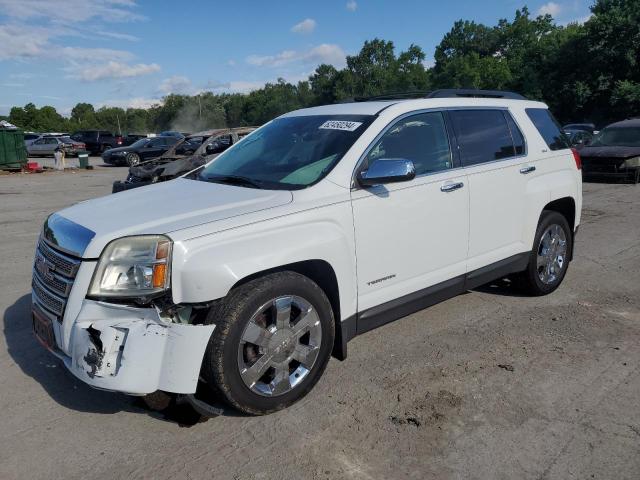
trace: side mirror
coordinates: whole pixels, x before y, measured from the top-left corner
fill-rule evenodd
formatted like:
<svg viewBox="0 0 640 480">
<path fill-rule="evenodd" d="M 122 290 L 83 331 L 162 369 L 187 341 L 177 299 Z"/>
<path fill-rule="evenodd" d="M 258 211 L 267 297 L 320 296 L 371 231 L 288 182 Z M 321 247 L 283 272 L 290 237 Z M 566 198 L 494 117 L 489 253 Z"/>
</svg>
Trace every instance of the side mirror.
<svg viewBox="0 0 640 480">
<path fill-rule="evenodd" d="M 358 183 L 363 187 L 368 187 L 381 184 L 409 181 L 416 177 L 415 166 L 411 160 L 398 158 L 392 158 L 386 159 L 382 158 L 377 160 L 366 170 L 359 172 L 357 176 Z"/>
</svg>

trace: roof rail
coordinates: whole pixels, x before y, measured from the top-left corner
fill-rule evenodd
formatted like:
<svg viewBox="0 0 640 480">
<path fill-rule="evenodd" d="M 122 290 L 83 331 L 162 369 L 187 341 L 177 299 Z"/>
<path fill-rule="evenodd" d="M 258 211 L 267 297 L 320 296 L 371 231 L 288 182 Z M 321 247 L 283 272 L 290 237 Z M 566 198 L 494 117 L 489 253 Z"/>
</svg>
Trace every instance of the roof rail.
<svg viewBox="0 0 640 480">
<path fill-rule="evenodd" d="M 407 92 L 395 92 L 384 94 L 365 97 L 354 97 L 351 101 L 358 102 L 376 101 L 383 100 L 394 100 L 398 99 L 419 98 L 427 98 L 432 93 L 429 91 L 409 91 Z"/>
<path fill-rule="evenodd" d="M 487 98 L 523 100 L 527 100 L 526 97 L 516 93 L 507 91 L 471 89 L 441 89 L 433 91 L 420 91 L 398 92 L 365 97 L 355 97 L 352 99 L 346 99 L 340 103 L 352 102 L 361 102 L 391 100 L 397 100 L 417 98 Z"/>
<path fill-rule="evenodd" d="M 442 89 L 431 92 L 426 98 L 450 98 L 461 97 L 484 98 L 500 98 L 505 99 L 526 100 L 526 97 L 516 93 L 507 91 L 471 89 Z"/>
</svg>

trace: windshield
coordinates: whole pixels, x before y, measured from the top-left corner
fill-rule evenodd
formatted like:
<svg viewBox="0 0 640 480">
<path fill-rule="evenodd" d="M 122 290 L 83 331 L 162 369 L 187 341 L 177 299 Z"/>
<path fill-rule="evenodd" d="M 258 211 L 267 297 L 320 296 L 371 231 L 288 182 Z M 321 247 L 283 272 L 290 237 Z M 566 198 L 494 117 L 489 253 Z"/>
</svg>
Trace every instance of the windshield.
<svg viewBox="0 0 640 480">
<path fill-rule="evenodd" d="M 613 128 L 606 128 L 599 133 L 594 139 L 591 144 L 593 146 L 619 146 L 640 147 L 640 127 L 615 127 Z"/>
<path fill-rule="evenodd" d="M 299 189 L 307 187 L 321 180 L 339 161 L 375 118 L 375 116 L 349 115 L 298 116 L 279 118 L 242 140 L 233 148 L 227 151 L 206 167 L 190 177 L 198 180 L 235 184 L 254 188 L 277 189 Z"/>
<path fill-rule="evenodd" d="M 129 148 L 138 148 L 143 146 L 151 139 L 147 138 L 142 138 L 144 139 L 140 139 L 135 142 L 131 144 Z"/>
</svg>

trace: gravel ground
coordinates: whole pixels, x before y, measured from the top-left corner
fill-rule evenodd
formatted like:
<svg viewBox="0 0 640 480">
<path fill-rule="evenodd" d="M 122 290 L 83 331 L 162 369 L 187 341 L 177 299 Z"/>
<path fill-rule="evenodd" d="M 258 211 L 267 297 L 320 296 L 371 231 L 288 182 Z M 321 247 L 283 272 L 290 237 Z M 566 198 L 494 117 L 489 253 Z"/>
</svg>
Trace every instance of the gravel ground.
<svg viewBox="0 0 640 480">
<path fill-rule="evenodd" d="M 639 479 L 640 475 L 640 231 L 639 186 L 585 183 L 583 221 L 576 244 L 576 257 L 561 288 L 546 298 L 522 298 L 503 283 L 478 289 L 356 338 L 349 346 L 349 357 L 344 363 L 332 359 L 323 378 L 309 396 L 288 410 L 264 417 L 226 416 L 199 422 L 146 411 L 135 398 L 93 390 L 71 376 L 33 338 L 30 325 L 30 273 L 34 244 L 45 215 L 65 206 L 110 192 L 112 180 L 124 178 L 126 169 L 98 167 L 92 171 L 0 176 L 0 253 L 6 264 L 0 271 L 0 313 L 5 331 L 0 346 L 0 478 L 104 478 L 363 479 L 430 478 L 543 479 Z"/>
</svg>

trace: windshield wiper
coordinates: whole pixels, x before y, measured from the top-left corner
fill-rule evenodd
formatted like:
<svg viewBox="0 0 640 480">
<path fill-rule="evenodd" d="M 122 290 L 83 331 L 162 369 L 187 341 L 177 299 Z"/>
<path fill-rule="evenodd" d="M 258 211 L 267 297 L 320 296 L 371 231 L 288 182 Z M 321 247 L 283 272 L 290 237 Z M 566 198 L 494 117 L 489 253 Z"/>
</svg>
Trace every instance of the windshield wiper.
<svg viewBox="0 0 640 480">
<path fill-rule="evenodd" d="M 226 184 L 235 185 L 247 186 L 248 187 L 260 189 L 262 188 L 262 182 L 245 177 L 241 176 L 233 175 L 217 175 L 201 178 L 204 180 L 210 182 L 222 183 Z"/>
</svg>

